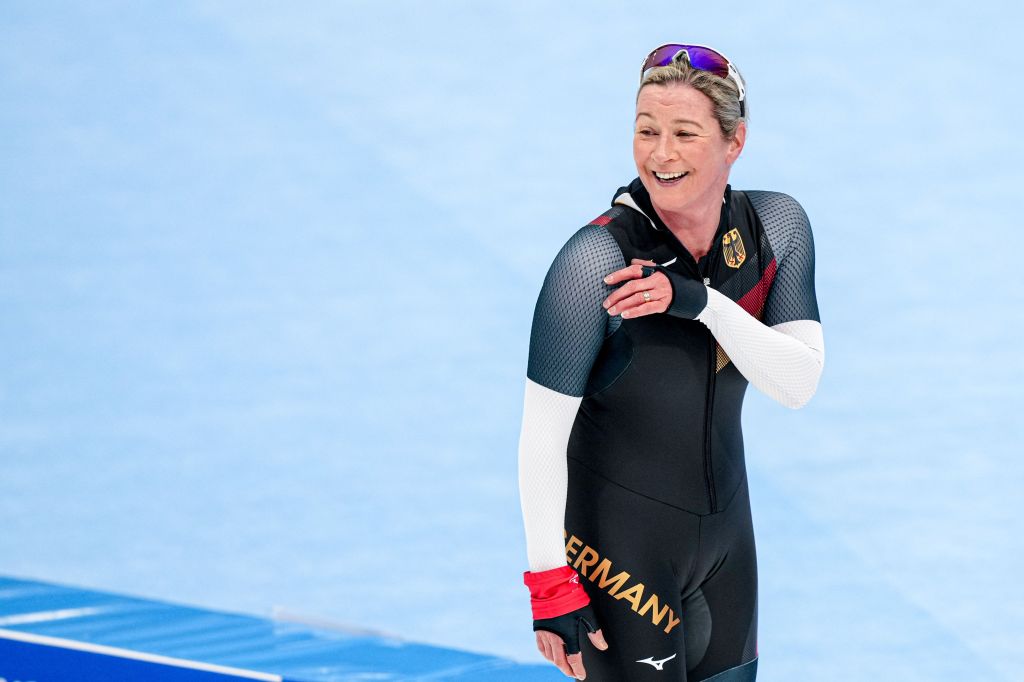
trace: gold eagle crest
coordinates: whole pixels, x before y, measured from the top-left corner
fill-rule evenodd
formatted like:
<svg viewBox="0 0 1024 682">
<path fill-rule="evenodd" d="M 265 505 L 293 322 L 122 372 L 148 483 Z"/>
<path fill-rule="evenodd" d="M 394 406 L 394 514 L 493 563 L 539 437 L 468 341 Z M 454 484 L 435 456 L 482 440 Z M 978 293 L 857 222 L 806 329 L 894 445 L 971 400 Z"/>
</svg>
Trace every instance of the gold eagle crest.
<svg viewBox="0 0 1024 682">
<path fill-rule="evenodd" d="M 744 245 L 738 229 L 734 228 L 723 236 L 723 253 L 726 264 L 732 268 L 739 268 L 745 260 L 746 254 Z"/>
</svg>

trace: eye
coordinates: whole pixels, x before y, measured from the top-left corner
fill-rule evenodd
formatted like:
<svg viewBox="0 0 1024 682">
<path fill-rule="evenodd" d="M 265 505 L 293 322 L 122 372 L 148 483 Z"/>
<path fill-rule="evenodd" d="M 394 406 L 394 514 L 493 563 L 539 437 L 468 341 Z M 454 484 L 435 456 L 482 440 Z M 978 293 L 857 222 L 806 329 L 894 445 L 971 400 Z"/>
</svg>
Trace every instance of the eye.
<svg viewBox="0 0 1024 682">
<path fill-rule="evenodd" d="M 648 128 L 644 128 L 637 131 L 639 135 L 647 137 L 653 136 L 657 134 L 656 132 Z"/>
<path fill-rule="evenodd" d="M 693 137 L 694 135 L 695 134 L 685 131 L 679 131 L 678 133 L 677 131 L 677 136 L 682 137 Z"/>
</svg>

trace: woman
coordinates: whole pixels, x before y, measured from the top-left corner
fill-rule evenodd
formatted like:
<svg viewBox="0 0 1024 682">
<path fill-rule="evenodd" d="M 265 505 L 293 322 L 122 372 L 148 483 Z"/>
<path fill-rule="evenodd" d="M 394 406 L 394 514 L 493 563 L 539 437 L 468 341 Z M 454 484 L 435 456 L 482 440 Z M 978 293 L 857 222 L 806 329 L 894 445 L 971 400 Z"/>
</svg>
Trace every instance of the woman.
<svg viewBox="0 0 1024 682">
<path fill-rule="evenodd" d="M 737 682 L 756 679 L 757 575 L 740 421 L 743 396 L 748 382 L 788 407 L 801 408 L 815 392 L 824 361 L 824 344 L 814 289 L 813 241 L 806 215 L 795 199 L 777 192 L 731 190 L 727 178 L 747 136 L 745 90 L 739 71 L 719 53 L 703 46 L 667 45 L 654 50 L 644 62 L 637 99 L 633 151 L 639 177 L 615 193 L 612 208 L 575 233 L 557 255 L 545 279 L 533 317 L 519 457 L 520 490 L 530 570 L 523 575 L 530 592 L 538 649 L 567 675 L 581 679 Z M 581 624 L 593 646 L 581 653 Z"/>
</svg>

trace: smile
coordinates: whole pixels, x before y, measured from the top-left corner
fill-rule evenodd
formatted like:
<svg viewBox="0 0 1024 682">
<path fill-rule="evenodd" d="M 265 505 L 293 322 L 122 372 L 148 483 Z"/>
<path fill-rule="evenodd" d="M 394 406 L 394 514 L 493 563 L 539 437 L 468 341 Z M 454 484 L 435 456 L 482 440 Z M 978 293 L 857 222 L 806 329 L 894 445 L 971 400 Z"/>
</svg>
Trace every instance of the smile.
<svg viewBox="0 0 1024 682">
<path fill-rule="evenodd" d="M 651 172 L 659 182 L 663 184 L 671 184 L 677 182 L 688 174 L 688 172 L 668 173 L 661 173 L 654 171 Z"/>
</svg>

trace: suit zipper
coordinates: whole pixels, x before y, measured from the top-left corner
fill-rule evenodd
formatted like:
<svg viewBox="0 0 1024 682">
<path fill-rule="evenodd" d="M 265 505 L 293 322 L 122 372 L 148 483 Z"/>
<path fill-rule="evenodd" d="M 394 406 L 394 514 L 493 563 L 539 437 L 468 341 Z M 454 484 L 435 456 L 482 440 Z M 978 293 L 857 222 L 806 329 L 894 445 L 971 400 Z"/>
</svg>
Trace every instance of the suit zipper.
<svg viewBox="0 0 1024 682">
<path fill-rule="evenodd" d="M 710 513 L 716 513 L 717 509 L 714 480 L 712 470 L 712 460 L 711 453 L 714 393 L 717 361 L 716 354 L 716 341 L 710 329 L 705 328 L 708 347 L 708 378 L 706 392 L 706 404 L 703 451 L 704 457 L 704 472 L 710 508 Z M 710 285 L 710 277 L 706 276 L 704 272 L 700 272 L 704 285 Z"/>
<path fill-rule="evenodd" d="M 703 451 L 704 475 L 710 507 L 710 513 L 715 513 L 717 509 L 714 481 L 711 466 L 711 436 L 714 389 L 717 362 L 716 355 L 716 341 L 710 330 L 705 328 L 706 336 L 708 343 L 708 380 L 706 390 L 706 404 Z M 689 256 L 688 260 L 692 263 L 693 270 L 704 284 L 710 286 L 711 280 L 709 274 L 702 270 L 699 263 L 673 233 L 669 232 L 672 239 L 678 244 L 681 251 Z M 707 262 L 711 262 L 716 245 L 714 241 L 707 257 Z"/>
</svg>

